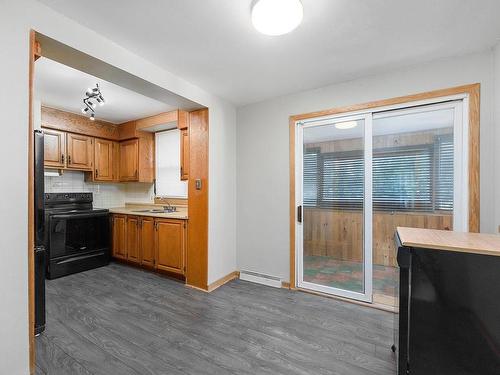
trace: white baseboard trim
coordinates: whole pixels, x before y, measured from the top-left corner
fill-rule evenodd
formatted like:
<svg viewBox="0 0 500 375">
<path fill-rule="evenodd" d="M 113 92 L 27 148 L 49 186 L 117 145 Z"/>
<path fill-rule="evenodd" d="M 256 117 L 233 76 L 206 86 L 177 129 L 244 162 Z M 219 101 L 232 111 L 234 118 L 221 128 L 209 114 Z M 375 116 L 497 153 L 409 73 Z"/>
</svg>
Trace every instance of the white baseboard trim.
<svg viewBox="0 0 500 375">
<path fill-rule="evenodd" d="M 253 272 L 249 271 L 245 271 L 241 270 L 240 273 L 240 279 L 243 280 L 252 282 L 269 286 L 277 288 L 282 288 L 282 283 L 280 278 L 268 275 Z"/>
</svg>

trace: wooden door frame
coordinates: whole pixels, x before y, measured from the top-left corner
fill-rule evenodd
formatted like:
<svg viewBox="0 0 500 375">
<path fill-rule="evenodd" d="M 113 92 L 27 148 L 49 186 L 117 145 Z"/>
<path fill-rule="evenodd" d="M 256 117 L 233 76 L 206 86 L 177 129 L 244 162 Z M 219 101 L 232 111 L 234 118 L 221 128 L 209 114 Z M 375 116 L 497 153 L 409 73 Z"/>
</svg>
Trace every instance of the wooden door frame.
<svg viewBox="0 0 500 375">
<path fill-rule="evenodd" d="M 209 213 L 208 191 L 209 185 L 209 108 L 202 108 L 182 115 L 189 116 L 189 134 L 195 137 L 190 145 L 190 154 L 199 155 L 196 163 L 190 163 L 189 180 L 188 184 L 189 194 L 193 197 L 188 202 L 196 202 L 189 213 L 189 222 L 187 230 L 192 238 L 187 240 L 187 252 L 185 261 L 191 270 L 186 276 L 186 285 L 205 291 L 210 291 L 212 287 L 208 283 L 208 235 Z M 34 194 L 34 168 L 33 161 L 34 153 L 33 134 L 34 128 L 33 107 L 35 68 L 35 60 L 42 55 L 40 44 L 36 40 L 37 33 L 32 28 L 29 32 L 29 73 L 28 80 L 29 84 L 28 121 L 28 265 L 28 313 L 29 335 L 29 359 L 30 375 L 35 373 L 35 343 L 34 326 L 35 322 L 34 299 Z M 201 189 L 196 189 L 196 179 L 200 179 L 202 183 Z"/>
<path fill-rule="evenodd" d="M 457 95 L 468 95 L 468 106 L 469 151 L 468 159 L 469 185 L 468 198 L 469 232 L 480 232 L 480 182 L 479 178 L 480 156 L 480 83 L 460 86 L 381 100 L 308 113 L 289 116 L 289 141 L 290 147 L 289 151 L 290 195 L 289 209 L 290 249 L 290 289 L 296 289 L 296 230 L 295 163 L 295 145 L 296 123 L 302 120 L 319 117 L 360 111 L 389 106 L 415 102 Z"/>
<path fill-rule="evenodd" d="M 33 106 L 34 77 L 35 61 L 40 55 L 40 47 L 35 38 L 35 31 L 30 29 L 29 36 L 29 56 L 28 97 L 28 229 L 28 304 L 29 358 L 29 366 L 30 374 L 34 374 L 35 370 L 35 326 L 34 281 L 35 277 L 34 272 L 34 248 L 35 244 L 34 235 L 35 230 L 34 219 L 34 129 Z"/>
</svg>

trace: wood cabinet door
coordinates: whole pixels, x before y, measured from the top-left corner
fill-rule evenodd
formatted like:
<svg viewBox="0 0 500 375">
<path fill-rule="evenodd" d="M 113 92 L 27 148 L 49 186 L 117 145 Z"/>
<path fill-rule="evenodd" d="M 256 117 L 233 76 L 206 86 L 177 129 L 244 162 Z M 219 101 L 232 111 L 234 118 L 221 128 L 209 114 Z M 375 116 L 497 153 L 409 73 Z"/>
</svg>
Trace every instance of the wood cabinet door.
<svg viewBox="0 0 500 375">
<path fill-rule="evenodd" d="M 94 181 L 113 181 L 114 165 L 114 142 L 108 140 L 100 139 L 95 139 L 94 148 L 94 162 L 95 166 L 94 175 Z"/>
<path fill-rule="evenodd" d="M 120 142 L 120 181 L 138 181 L 138 154 L 139 150 L 138 143 L 138 139 L 133 139 L 126 141 Z"/>
<path fill-rule="evenodd" d="M 113 142 L 113 166 L 112 177 L 112 181 L 117 182 L 121 181 L 118 179 L 120 178 L 119 174 L 120 166 L 120 146 L 119 142 Z"/>
<path fill-rule="evenodd" d="M 181 152 L 180 158 L 181 166 L 180 170 L 180 174 L 181 180 L 188 180 L 189 176 L 189 134 L 188 129 L 181 130 L 180 154 Z"/>
<path fill-rule="evenodd" d="M 155 223 L 153 218 L 149 217 L 141 217 L 140 220 L 140 257 L 141 265 L 143 265 L 151 267 L 155 267 Z"/>
<path fill-rule="evenodd" d="M 45 167 L 61 168 L 65 168 L 66 154 L 66 149 L 65 145 L 66 133 L 59 131 L 46 129 L 43 131 L 44 135 L 44 163 Z"/>
<path fill-rule="evenodd" d="M 93 138 L 87 136 L 68 133 L 67 136 L 67 168 L 73 169 L 84 170 L 93 170 L 93 158 L 94 154 L 93 149 Z"/>
<path fill-rule="evenodd" d="M 127 217 L 124 215 L 112 215 L 112 256 L 118 258 L 123 259 L 127 259 L 127 250 L 126 246 L 127 238 L 126 232 L 127 234 Z"/>
<path fill-rule="evenodd" d="M 127 216 L 127 228 L 126 232 L 127 238 L 127 259 L 132 262 L 138 263 L 140 262 L 139 249 L 139 221 L 138 217 L 134 216 Z"/>
<path fill-rule="evenodd" d="M 156 265 L 157 269 L 183 274 L 184 274 L 185 270 L 184 266 L 185 262 L 185 223 L 183 220 L 155 219 L 156 227 L 155 245 L 156 249 Z"/>
</svg>

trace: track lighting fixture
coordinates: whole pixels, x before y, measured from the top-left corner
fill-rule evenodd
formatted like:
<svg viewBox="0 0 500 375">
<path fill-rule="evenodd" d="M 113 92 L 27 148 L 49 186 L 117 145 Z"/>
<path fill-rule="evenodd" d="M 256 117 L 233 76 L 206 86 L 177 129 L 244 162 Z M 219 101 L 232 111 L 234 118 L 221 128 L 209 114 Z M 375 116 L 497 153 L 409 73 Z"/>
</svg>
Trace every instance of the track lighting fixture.
<svg viewBox="0 0 500 375">
<path fill-rule="evenodd" d="M 90 112 L 90 120 L 95 121 L 95 112 L 96 104 L 94 100 L 102 106 L 105 101 L 100 91 L 99 85 L 97 83 L 95 88 L 88 88 L 85 94 L 87 96 L 83 100 L 84 106 L 82 109 L 82 113 L 87 114 Z"/>
</svg>

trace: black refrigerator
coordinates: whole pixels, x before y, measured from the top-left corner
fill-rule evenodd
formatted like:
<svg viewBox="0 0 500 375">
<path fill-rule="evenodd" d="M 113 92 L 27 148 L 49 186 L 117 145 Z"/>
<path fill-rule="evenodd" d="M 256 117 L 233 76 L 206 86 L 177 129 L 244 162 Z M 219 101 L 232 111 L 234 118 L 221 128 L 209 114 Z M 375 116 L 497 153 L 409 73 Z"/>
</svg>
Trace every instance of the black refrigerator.
<svg viewBox="0 0 500 375">
<path fill-rule="evenodd" d="M 34 135 L 34 226 L 35 229 L 34 234 L 34 278 L 35 328 L 35 335 L 38 335 L 44 331 L 46 319 L 45 316 L 45 280 L 46 258 L 46 251 L 44 235 L 45 222 L 44 201 L 44 137 L 43 132 L 39 130 L 35 130 Z"/>
</svg>

